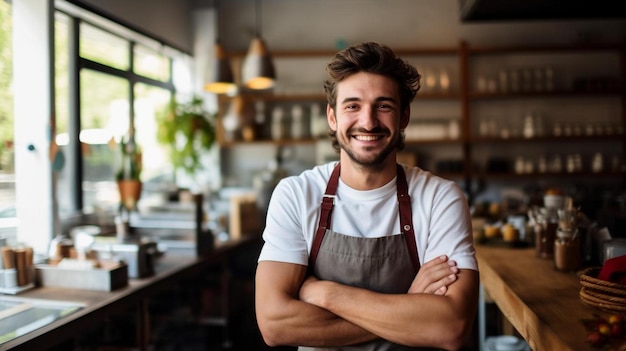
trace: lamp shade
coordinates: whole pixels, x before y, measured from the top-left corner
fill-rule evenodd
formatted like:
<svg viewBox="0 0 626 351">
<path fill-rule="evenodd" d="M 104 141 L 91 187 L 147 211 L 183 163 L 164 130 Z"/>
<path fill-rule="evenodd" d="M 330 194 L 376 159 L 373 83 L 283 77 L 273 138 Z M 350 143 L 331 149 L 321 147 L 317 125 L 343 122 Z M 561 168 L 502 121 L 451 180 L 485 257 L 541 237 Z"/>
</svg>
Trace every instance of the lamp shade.
<svg viewBox="0 0 626 351">
<path fill-rule="evenodd" d="M 275 78 L 275 71 L 271 56 L 263 39 L 258 36 L 251 41 L 247 55 L 245 58 L 242 69 L 242 80 L 244 85 L 250 89 L 260 90 L 270 88 L 274 86 Z"/>
<path fill-rule="evenodd" d="M 233 75 L 229 60 L 223 47 L 219 42 L 216 42 L 214 52 L 215 50 L 215 58 L 212 64 L 211 71 L 211 76 L 208 82 L 204 87 L 205 90 L 211 92 L 218 94 L 230 93 L 236 89 L 236 85 L 234 82 Z"/>
</svg>

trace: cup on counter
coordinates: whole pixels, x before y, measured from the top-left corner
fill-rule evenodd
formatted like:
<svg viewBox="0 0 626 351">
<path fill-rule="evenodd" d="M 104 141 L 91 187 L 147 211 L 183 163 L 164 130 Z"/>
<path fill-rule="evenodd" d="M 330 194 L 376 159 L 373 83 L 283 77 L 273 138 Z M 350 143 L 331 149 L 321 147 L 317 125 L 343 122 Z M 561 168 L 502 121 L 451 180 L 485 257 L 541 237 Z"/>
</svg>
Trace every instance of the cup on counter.
<svg viewBox="0 0 626 351">
<path fill-rule="evenodd" d="M 0 272 L 2 272 L 2 283 L 4 288 L 9 288 L 17 286 L 17 270 L 15 266 L 15 256 L 14 252 L 12 248 L 7 246 L 3 246 L 1 250 L 2 252 L 3 269 Z"/>
<path fill-rule="evenodd" d="M 519 237 L 518 240 L 524 241 L 528 240 L 526 226 L 527 228 L 527 221 L 526 216 L 522 215 L 511 215 L 507 217 L 507 222 L 514 226 L 517 229 Z"/>
<path fill-rule="evenodd" d="M 0 237 L 0 248 L 7 246 L 7 239 L 4 237 Z M 4 267 L 4 260 L 0 258 L 0 269 L 3 269 Z"/>
<path fill-rule="evenodd" d="M 2 287 L 5 288 L 13 288 L 17 286 L 18 285 L 17 276 L 17 271 L 14 267 L 10 269 L 5 269 L 1 271 L 2 273 Z"/>
<path fill-rule="evenodd" d="M 602 262 L 605 262 L 606 260 L 620 256 L 626 255 L 626 238 L 612 238 L 614 239 L 605 240 L 603 243 L 603 248 L 602 252 L 603 256 L 602 258 Z"/>
</svg>

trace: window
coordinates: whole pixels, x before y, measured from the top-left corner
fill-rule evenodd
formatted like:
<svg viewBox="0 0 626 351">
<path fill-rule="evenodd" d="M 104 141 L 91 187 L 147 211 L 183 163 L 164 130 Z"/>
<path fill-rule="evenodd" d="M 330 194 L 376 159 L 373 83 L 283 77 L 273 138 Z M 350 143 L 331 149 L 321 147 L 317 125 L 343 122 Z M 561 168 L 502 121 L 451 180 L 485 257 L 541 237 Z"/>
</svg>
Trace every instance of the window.
<svg viewBox="0 0 626 351">
<path fill-rule="evenodd" d="M 127 70 L 130 68 L 129 55 L 129 41 L 106 32 L 86 23 L 82 22 L 80 25 L 80 57 L 111 67 L 121 70 Z"/>
<path fill-rule="evenodd" d="M 138 33 L 67 2 L 55 2 L 54 31 L 54 87 L 49 87 L 46 91 L 54 90 L 54 112 L 37 110 L 36 117 L 50 119 L 52 135 L 38 135 L 33 151 L 24 159 L 48 165 L 47 158 L 38 156 L 50 145 L 52 186 L 48 185 L 48 172 L 15 183 L 19 191 L 27 182 L 46 185 L 32 188 L 48 192 L 52 188 L 55 201 L 51 207 L 49 198 L 32 201 L 39 194 L 23 195 L 30 190 L 18 192 L 21 196 L 15 197 L 15 190 L 4 185 L 6 179 L 13 181 L 13 152 L 4 145 L 11 146 L 14 131 L 12 105 L 7 103 L 0 104 L 0 236 L 2 236 L 2 217 L 9 216 L 15 219 L 16 210 L 20 216 L 42 216 L 36 229 L 15 222 L 11 223 L 14 235 L 16 227 L 19 239 L 41 251 L 52 237 L 52 229 L 65 231 L 82 219 L 102 214 L 111 220 L 119 203 L 115 174 L 116 143 L 127 133 L 133 120 L 138 142 L 145 152 L 142 177 L 147 199 L 149 191 L 173 176 L 164 148 L 157 143 L 156 115 L 162 110 L 176 91 L 174 82 L 188 84 L 191 74 L 182 79 L 178 72 L 190 72 L 192 60 L 188 55 L 143 34 Z M 35 0 L 19 6 L 0 0 L 0 101 L 12 102 L 11 29 L 17 32 L 31 22 L 43 18 L 46 8 Z M 20 118 L 15 129 L 15 139 L 22 135 L 33 123 Z M 47 61 L 44 45 L 36 45 L 39 55 L 27 55 Z M 24 107 L 24 84 L 20 84 L 18 106 Z M 16 19 L 17 26 L 11 25 L 11 5 Z M 29 169 L 18 169 L 18 174 L 37 173 Z M 29 68 L 20 59 L 20 73 Z M 25 148 L 18 148 L 17 158 L 25 152 Z M 36 80 L 46 75 L 37 72 Z M 23 49 L 27 45 L 25 40 L 19 47 Z M 56 228 L 57 217 L 62 224 Z M 50 222 L 55 222 L 55 228 L 50 228 Z M 25 203 L 28 211 L 21 211 Z"/>
<path fill-rule="evenodd" d="M 15 237 L 17 224 L 15 202 L 15 192 L 13 138 L 13 98 L 11 89 L 12 81 L 12 26 L 11 5 L 5 1 L 0 1 L 0 101 L 3 101 L 0 105 L 0 238 L 5 237 L 11 240 Z"/>
<path fill-rule="evenodd" d="M 80 105 L 78 116 L 79 138 L 75 143 L 78 153 L 72 152 L 69 147 L 73 143 L 68 131 L 57 135 L 57 143 L 71 155 L 81 154 L 80 169 L 72 173 L 72 169 L 62 172 L 59 183 L 71 187 L 80 183 L 80 196 L 75 202 L 59 193 L 59 206 L 62 219 L 76 212 L 87 214 L 110 212 L 118 207 L 119 199 L 115 177 L 116 146 L 127 133 L 132 119 L 136 133 L 136 139 L 144 154 L 143 159 L 142 181 L 146 183 L 142 196 L 147 200 L 150 190 L 160 185 L 174 171 L 170 169 L 165 148 L 158 144 L 156 137 L 156 116 L 166 105 L 174 93 L 172 59 L 158 50 L 164 46 L 150 41 L 145 45 L 123 37 L 68 15 L 70 21 L 78 21 L 79 53 L 77 60 L 79 67 L 70 69 L 78 69 Z"/>
<path fill-rule="evenodd" d="M 128 130 L 130 123 L 129 99 L 130 93 L 130 82 L 124 79 L 92 70 L 83 69 L 80 73 L 80 134 L 79 138 L 82 157 L 82 200 L 84 213 L 94 213 L 97 209 L 106 210 L 115 207 L 119 199 L 116 189 L 114 164 L 115 166 L 115 146 L 113 142 L 119 143 L 122 137 Z"/>
<path fill-rule="evenodd" d="M 170 60 L 165 56 L 142 45 L 134 45 L 133 58 L 134 58 L 133 65 L 134 69 L 137 74 L 160 81 L 165 82 L 170 81 Z"/>
</svg>

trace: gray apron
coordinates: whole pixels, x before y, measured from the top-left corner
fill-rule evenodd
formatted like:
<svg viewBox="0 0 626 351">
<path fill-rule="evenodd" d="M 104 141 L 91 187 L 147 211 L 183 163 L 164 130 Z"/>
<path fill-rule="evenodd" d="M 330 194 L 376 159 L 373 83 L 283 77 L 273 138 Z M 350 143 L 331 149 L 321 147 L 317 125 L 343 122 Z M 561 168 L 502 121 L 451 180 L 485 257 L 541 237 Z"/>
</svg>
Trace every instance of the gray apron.
<svg viewBox="0 0 626 351">
<path fill-rule="evenodd" d="M 334 232 L 330 228 L 333 207 L 340 171 L 339 163 L 331 175 L 322 203 L 319 225 L 315 235 L 309 260 L 309 273 L 320 279 L 327 280 L 384 293 L 406 293 L 420 267 L 412 222 L 411 207 L 405 175 L 401 166 L 397 165 L 397 190 L 400 212 L 401 234 L 372 238 L 355 237 Z M 357 351 L 410 350 L 417 349 L 380 339 L 357 345 L 335 348 L 321 348 L 299 347 L 298 351 L 327 350 Z"/>
</svg>

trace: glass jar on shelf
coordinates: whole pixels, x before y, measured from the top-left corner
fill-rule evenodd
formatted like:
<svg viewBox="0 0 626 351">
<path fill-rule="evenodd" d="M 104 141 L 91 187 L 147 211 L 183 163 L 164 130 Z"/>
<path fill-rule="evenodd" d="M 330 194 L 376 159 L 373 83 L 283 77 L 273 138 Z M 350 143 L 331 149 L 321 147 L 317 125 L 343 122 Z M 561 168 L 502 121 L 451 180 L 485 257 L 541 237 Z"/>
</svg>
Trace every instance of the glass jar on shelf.
<svg viewBox="0 0 626 351">
<path fill-rule="evenodd" d="M 554 258 L 554 247 L 558 226 L 558 219 L 556 211 L 550 208 L 541 208 L 536 215 L 535 236 L 535 246 L 536 256 L 541 258 L 550 259 Z"/>
<path fill-rule="evenodd" d="M 558 223 L 557 236 L 554 245 L 554 258 L 555 268 L 560 271 L 569 272 L 577 270 L 581 264 L 581 250 L 577 224 L 578 212 L 570 202 L 568 206 L 557 210 L 558 218 Z"/>
<path fill-rule="evenodd" d="M 558 228 L 554 245 L 554 263 L 557 270 L 565 272 L 573 272 L 580 268 L 581 258 L 580 251 L 581 253 L 580 245 L 580 241 L 578 237 L 576 228 Z"/>
</svg>

